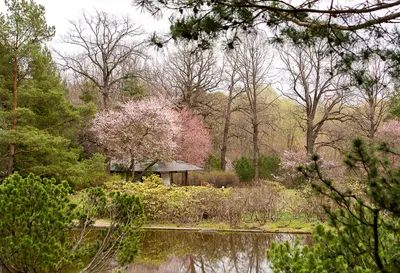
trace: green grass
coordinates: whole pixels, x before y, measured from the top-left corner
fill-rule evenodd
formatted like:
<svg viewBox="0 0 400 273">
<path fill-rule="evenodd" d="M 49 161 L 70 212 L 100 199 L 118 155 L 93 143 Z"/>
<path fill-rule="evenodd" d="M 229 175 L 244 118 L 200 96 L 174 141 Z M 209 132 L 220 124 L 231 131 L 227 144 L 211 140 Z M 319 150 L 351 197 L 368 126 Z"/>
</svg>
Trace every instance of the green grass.
<svg viewBox="0 0 400 273">
<path fill-rule="evenodd" d="M 208 229 L 219 230 L 219 231 L 240 229 L 249 230 L 261 230 L 267 232 L 291 232 L 312 233 L 313 229 L 320 223 L 317 222 L 313 223 L 309 223 L 301 221 L 285 221 L 269 222 L 264 225 L 260 225 L 256 223 L 245 223 L 238 226 L 232 227 L 226 223 L 218 222 L 203 221 L 198 223 L 184 224 L 171 223 L 150 221 L 145 224 L 144 227 L 149 227 L 154 228 L 158 227 L 163 228 L 180 228 L 185 229 L 185 228 Z"/>
</svg>

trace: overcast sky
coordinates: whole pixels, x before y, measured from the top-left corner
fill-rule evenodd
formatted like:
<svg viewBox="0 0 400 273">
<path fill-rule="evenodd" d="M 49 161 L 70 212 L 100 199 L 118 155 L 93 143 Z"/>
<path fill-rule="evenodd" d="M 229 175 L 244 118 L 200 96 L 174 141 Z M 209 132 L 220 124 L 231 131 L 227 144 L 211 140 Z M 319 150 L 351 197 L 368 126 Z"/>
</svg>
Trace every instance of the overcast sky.
<svg viewBox="0 0 400 273">
<path fill-rule="evenodd" d="M 167 18 L 161 21 L 153 18 L 147 13 L 142 12 L 136 8 L 132 6 L 132 0 L 62 0 L 35 0 L 35 2 L 44 6 L 46 10 L 46 16 L 48 24 L 56 27 L 56 38 L 51 42 L 50 46 L 58 48 L 62 45 L 57 43 L 59 36 L 64 34 L 69 28 L 69 20 L 75 19 L 79 17 L 83 11 L 88 12 L 92 12 L 95 8 L 100 11 L 104 11 L 118 15 L 129 15 L 133 21 L 139 23 L 147 32 L 151 33 L 155 31 L 167 31 L 169 27 Z M 6 12 L 4 1 L 0 0 L 0 12 Z"/>
</svg>

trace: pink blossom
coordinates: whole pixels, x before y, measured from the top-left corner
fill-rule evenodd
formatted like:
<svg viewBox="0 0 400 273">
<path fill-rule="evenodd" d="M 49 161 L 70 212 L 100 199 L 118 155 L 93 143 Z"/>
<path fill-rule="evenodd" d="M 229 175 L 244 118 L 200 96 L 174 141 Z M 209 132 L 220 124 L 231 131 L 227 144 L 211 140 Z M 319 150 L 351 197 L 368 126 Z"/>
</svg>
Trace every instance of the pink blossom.
<svg viewBox="0 0 400 273">
<path fill-rule="evenodd" d="M 180 136 L 178 139 L 179 150 L 178 159 L 182 160 L 194 165 L 200 166 L 204 165 L 205 160 L 209 154 L 211 147 L 211 137 L 209 132 L 202 122 L 197 116 L 193 115 L 189 109 L 185 108 L 179 113 L 179 117 L 182 125 L 182 131 Z"/>
<path fill-rule="evenodd" d="M 398 140 L 400 136 L 400 121 L 396 120 L 390 120 L 385 122 L 384 122 L 380 128 L 378 130 L 378 137 L 382 139 L 388 139 L 392 138 L 394 140 Z"/>
<path fill-rule="evenodd" d="M 96 135 L 96 139 L 98 144 L 103 147 L 108 155 L 116 159 L 129 159 L 134 158 L 140 161 L 150 159 L 169 160 L 174 157 L 178 147 L 176 140 L 181 130 L 181 126 L 176 114 L 169 106 L 164 104 L 158 98 L 149 98 L 138 101 L 132 100 L 121 105 L 120 110 L 106 110 L 98 113 L 91 124 L 91 129 Z"/>
</svg>

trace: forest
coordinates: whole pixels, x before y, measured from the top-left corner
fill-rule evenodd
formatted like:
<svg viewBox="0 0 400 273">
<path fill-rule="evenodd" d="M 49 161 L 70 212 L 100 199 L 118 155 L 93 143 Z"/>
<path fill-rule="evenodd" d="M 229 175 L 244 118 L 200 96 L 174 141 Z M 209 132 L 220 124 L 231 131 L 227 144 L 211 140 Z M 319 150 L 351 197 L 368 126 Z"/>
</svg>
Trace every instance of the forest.
<svg viewBox="0 0 400 273">
<path fill-rule="evenodd" d="M 315 242 L 309 246 L 273 243 L 266 254 L 275 272 L 399 272 L 400 176 L 399 156 L 400 140 L 399 42 L 398 19 L 400 15 L 400 1 L 373 1 L 345 6 L 338 1 L 303 1 L 295 6 L 286 1 L 225 0 L 221 1 L 184 0 L 176 1 L 134 0 L 131 6 L 156 16 L 169 15 L 169 33 L 148 33 L 146 27 L 127 15 L 110 13 L 96 9 L 83 11 L 70 19 L 68 32 L 56 34 L 56 28 L 47 23 L 45 7 L 32 0 L 5 0 L 6 11 L 0 12 L 0 266 L 9 272 L 61 272 L 72 265 L 78 265 L 78 272 L 99 272 L 108 268 L 110 259 L 121 266 L 130 264 L 139 253 L 142 228 L 161 225 L 223 229 L 254 229 L 273 231 L 313 233 Z M 170 186 L 156 173 L 151 172 L 153 166 L 176 161 L 199 167 L 203 171 L 192 171 L 186 176 L 173 172 Z M 102 232 L 91 232 L 100 223 L 104 223 Z M 55 39 L 62 47 L 49 46 Z"/>
</svg>

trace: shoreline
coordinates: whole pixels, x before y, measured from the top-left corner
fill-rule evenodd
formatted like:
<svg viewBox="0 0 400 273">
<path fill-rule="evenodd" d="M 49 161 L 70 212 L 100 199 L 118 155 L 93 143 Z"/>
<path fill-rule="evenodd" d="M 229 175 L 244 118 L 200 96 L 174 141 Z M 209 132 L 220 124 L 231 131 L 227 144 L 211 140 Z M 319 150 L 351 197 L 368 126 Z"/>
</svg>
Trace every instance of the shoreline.
<svg viewBox="0 0 400 273">
<path fill-rule="evenodd" d="M 166 226 L 153 225 L 145 224 L 142 228 L 143 230 L 160 231 L 185 231 L 207 233 L 215 233 L 219 232 L 234 233 L 256 233 L 275 234 L 280 233 L 287 234 L 310 235 L 312 234 L 312 231 L 306 228 L 302 230 L 294 228 L 270 228 L 266 227 L 257 229 L 258 228 L 240 228 L 218 227 L 188 227 Z M 98 229 L 107 228 L 109 225 L 106 220 L 97 220 L 94 224 L 93 228 Z"/>
<path fill-rule="evenodd" d="M 312 233 L 313 232 L 296 230 L 291 231 L 283 230 L 275 230 L 253 229 L 218 229 L 200 228 L 178 227 L 160 227 L 154 226 L 156 227 L 143 227 L 144 230 L 153 230 L 158 231 L 156 230 L 164 231 L 162 230 L 169 231 L 188 231 L 199 232 L 208 233 L 225 232 L 229 233 L 233 232 L 240 233 L 269 233 L 274 234 L 278 233 L 297 234 L 311 235 Z"/>
</svg>

